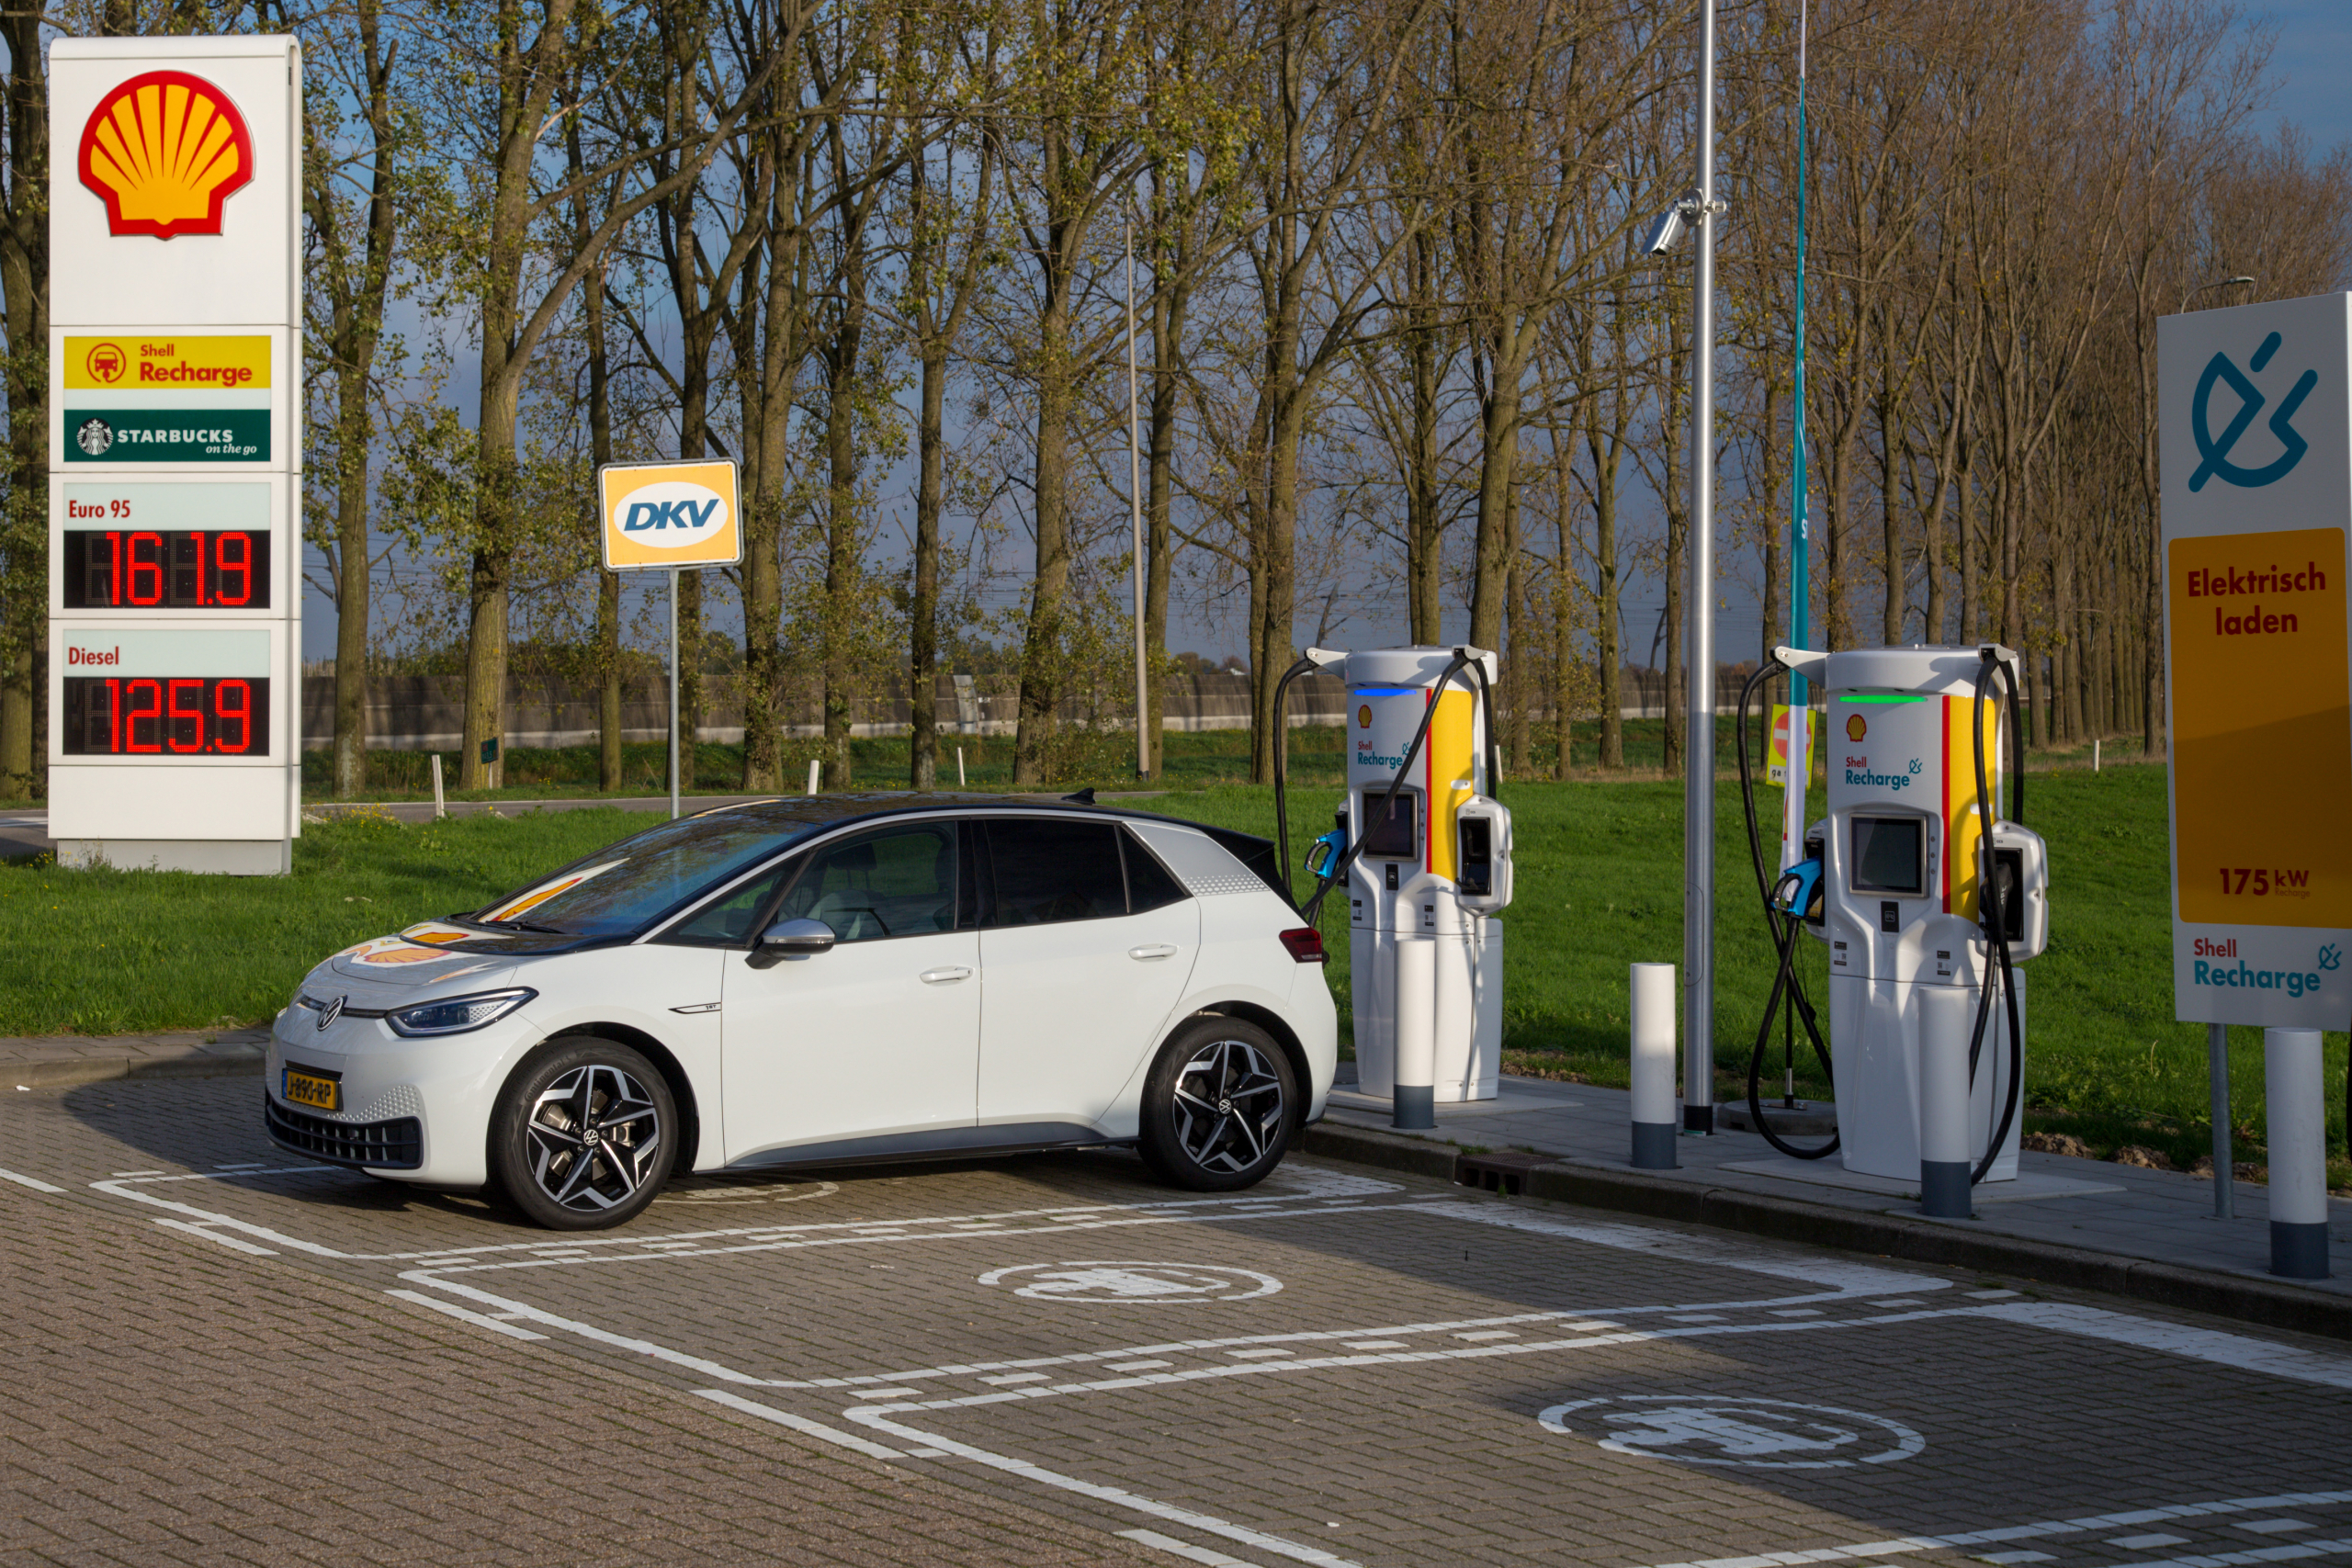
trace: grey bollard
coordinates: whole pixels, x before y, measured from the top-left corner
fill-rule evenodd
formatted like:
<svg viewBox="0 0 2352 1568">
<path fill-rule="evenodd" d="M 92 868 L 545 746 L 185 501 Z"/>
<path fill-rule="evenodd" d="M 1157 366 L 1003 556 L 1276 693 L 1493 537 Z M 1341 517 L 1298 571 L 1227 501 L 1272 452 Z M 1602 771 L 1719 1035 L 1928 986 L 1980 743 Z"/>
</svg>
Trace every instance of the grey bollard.
<svg viewBox="0 0 2352 1568">
<path fill-rule="evenodd" d="M 1402 1130 L 1434 1130 L 1434 1099 L 1437 940 L 1429 936 L 1399 936 L 1396 942 L 1394 1000 L 1395 1039 L 1392 1127 Z"/>
<path fill-rule="evenodd" d="M 2326 1279 L 2329 1274 L 2324 1116 L 2321 1032 L 2315 1030 L 2272 1028 L 2265 1030 L 2266 1109 L 2268 1131 L 2268 1201 L 2271 1250 L 2270 1273 L 2291 1279 Z"/>
<path fill-rule="evenodd" d="M 1675 964 L 1650 963 L 1631 964 L 1631 1011 L 1632 1166 L 1644 1169 L 1677 1169 L 1679 1121 L 1676 1105 L 1676 1016 L 1678 998 Z"/>
<path fill-rule="evenodd" d="M 1919 1056 L 1918 1123 L 1919 1128 L 1921 1212 L 1929 1217 L 1964 1219 L 1973 1216 L 1972 1174 L 1969 1121 L 1971 1094 L 1968 1057 L 1975 999 L 1971 990 L 1955 986 L 1917 986 Z"/>
</svg>

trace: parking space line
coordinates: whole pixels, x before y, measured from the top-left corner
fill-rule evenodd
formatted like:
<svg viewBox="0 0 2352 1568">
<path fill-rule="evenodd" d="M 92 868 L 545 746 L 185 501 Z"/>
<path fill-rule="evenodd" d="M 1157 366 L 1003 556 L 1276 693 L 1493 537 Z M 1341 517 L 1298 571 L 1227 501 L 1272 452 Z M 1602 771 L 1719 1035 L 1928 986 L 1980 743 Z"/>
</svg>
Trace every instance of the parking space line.
<svg viewBox="0 0 2352 1568">
<path fill-rule="evenodd" d="M 2144 1348 L 2288 1379 L 2352 1390 L 2352 1359 L 2220 1331 L 2163 1322 L 2078 1304 L 2045 1302 L 2004 1303 L 1970 1309 L 1976 1315 L 2029 1324 L 2044 1328 Z"/>
<path fill-rule="evenodd" d="M 695 1395 L 728 1408 L 764 1420 L 876 1459 L 895 1461 L 908 1456 L 896 1450 L 755 1401 L 747 1400 L 723 1390 L 695 1390 Z"/>
<path fill-rule="evenodd" d="M 171 1218 L 157 1218 L 154 1223 L 185 1234 L 196 1235 L 233 1250 L 250 1255 L 267 1257 L 277 1256 L 273 1250 L 233 1236 L 220 1234 L 200 1224 Z"/>
<path fill-rule="evenodd" d="M 1207 1548 L 1197 1547 L 1144 1529 L 1114 1532 L 1120 1537 L 1213 1568 L 1254 1568 L 1254 1565 Z"/>
<path fill-rule="evenodd" d="M 510 1337 L 526 1341 L 545 1341 L 548 1337 L 436 1298 L 413 1291 L 394 1290 L 385 1292 L 391 1296 Z"/>
<path fill-rule="evenodd" d="M 850 1419 L 920 1446 L 933 1448 L 1023 1479 L 1218 1536 L 1252 1548 L 1324 1568 L 1362 1568 L 1328 1551 L 1153 1499 L 1126 1490 L 1081 1480 L 1012 1456 L 1001 1454 L 893 1422 L 885 1412 L 868 1408 L 846 1412 Z"/>
<path fill-rule="evenodd" d="M 43 1193 L 59 1194 L 66 1192 L 66 1189 L 29 1176 L 0 1168 L 0 1179 L 4 1179 Z"/>
<path fill-rule="evenodd" d="M 1827 1562 L 1999 1544 L 2005 1542 L 2096 1532 L 2122 1527 L 2287 1507 L 2310 1507 L 2352 1503 L 2352 1490 L 2270 1495 L 2158 1506 L 2127 1512 L 2000 1527 L 1938 1536 L 1919 1536 L 1815 1549 L 1806 1552 L 1724 1558 L 1654 1565 L 1650 1568 L 1778 1568 L 1792 1562 Z M 2184 1565 L 2281 1560 L 2279 1556 L 2215 1555 L 2173 1560 L 2169 1562 L 2121 1565 L 2118 1568 L 2180 1568 Z M 2313 1541 L 2296 1543 L 2304 1549 L 2352 1550 L 2352 1541 Z M 2021 1554 L 2001 1554 L 2010 1561 L 2021 1561 Z M 2318 1555 L 2318 1550 L 2308 1550 L 2299 1555 Z"/>
</svg>

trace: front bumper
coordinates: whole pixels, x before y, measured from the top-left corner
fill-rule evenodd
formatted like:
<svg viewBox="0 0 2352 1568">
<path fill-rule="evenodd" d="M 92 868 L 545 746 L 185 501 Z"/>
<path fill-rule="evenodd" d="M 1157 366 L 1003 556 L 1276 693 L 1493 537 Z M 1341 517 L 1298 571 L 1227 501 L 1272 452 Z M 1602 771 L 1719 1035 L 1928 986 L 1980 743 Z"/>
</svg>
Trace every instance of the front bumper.
<svg viewBox="0 0 2352 1568">
<path fill-rule="evenodd" d="M 410 1116 L 368 1122 L 356 1122 L 323 1117 L 279 1104 L 275 1096 L 266 1091 L 264 1108 L 266 1131 L 279 1147 L 312 1159 L 358 1168 L 402 1171 L 420 1169 L 424 1162 L 423 1127 L 419 1117 Z"/>
</svg>

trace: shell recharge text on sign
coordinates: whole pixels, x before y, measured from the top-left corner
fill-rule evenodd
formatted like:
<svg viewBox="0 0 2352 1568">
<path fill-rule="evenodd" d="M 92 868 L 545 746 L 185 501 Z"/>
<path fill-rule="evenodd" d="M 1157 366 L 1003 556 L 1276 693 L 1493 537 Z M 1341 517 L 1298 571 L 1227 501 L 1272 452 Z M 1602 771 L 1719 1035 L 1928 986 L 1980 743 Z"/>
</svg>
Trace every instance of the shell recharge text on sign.
<svg viewBox="0 0 2352 1568">
<path fill-rule="evenodd" d="M 164 70 L 146 73 L 125 81 L 101 99 L 85 124 L 79 149 L 80 181 L 106 202 L 110 233 L 170 239 L 181 234 L 220 235 L 225 202 L 253 178 L 254 152 L 245 119 L 224 92 L 207 80 L 183 72 Z"/>
</svg>

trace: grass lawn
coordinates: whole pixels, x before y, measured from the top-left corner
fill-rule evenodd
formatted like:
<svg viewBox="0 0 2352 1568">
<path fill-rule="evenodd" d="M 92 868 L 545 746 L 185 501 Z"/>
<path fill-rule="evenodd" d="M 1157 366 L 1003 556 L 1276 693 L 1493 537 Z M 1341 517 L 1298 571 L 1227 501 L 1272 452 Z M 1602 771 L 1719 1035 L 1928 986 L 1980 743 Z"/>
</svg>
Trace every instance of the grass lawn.
<svg viewBox="0 0 2352 1568">
<path fill-rule="evenodd" d="M 311 963 L 341 945 L 422 918 L 467 908 L 659 818 L 601 809 L 407 827 L 367 818 L 306 827 L 291 878 L 246 880 L 131 872 L 70 873 L 40 864 L 0 865 L 0 1035 L 228 1026 L 268 1017 Z M 2028 820 L 2052 844 L 2052 945 L 2030 968 L 2028 1047 L 2029 1128 L 2071 1133 L 2101 1153 L 2128 1143 L 2162 1150 L 2182 1166 L 2210 1146 L 2204 1028 L 2170 1020 L 2164 772 L 2128 766 L 2035 774 L 2029 784 Z M 1514 1069 L 1624 1084 L 1628 964 L 1681 958 L 1680 784 L 1661 783 L 1509 784 L 1518 841 L 1517 901 L 1507 915 L 1506 1058 Z M 1755 905 L 1736 784 L 1719 785 L 1718 1096 L 1744 1097 L 1747 1058 L 1770 980 L 1770 949 Z M 1272 834 L 1272 790 L 1223 784 L 1170 794 L 1154 805 L 1171 815 Z M 2233 1113 L 2244 1159 L 2260 1160 L 2263 1083 L 2259 1032 L 2233 1031 Z M 1326 825 L 1340 797 L 1336 773 L 1299 767 L 1293 794 L 1293 857 Z M 1346 1008 L 1346 906 L 1335 897 L 1324 912 L 1332 984 Z M 2340 1147 L 2345 1036 L 2328 1035 L 2329 1136 Z M 1826 1096 L 1809 1055 L 1800 1055 L 1799 1093 Z M 1822 996 L 1822 953 L 1806 951 L 1815 998 Z"/>
</svg>

